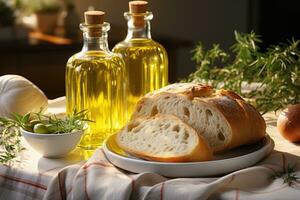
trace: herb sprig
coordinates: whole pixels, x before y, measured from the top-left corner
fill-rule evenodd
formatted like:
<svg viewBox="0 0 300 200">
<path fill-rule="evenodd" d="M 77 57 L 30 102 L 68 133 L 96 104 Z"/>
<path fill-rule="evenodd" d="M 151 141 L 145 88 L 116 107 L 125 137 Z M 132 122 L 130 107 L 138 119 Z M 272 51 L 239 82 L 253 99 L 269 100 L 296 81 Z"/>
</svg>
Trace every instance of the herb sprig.
<svg viewBox="0 0 300 200">
<path fill-rule="evenodd" d="M 258 46 L 262 42 L 259 36 L 253 32 L 246 34 L 235 32 L 236 43 L 231 48 L 232 54 L 228 53 L 222 49 L 218 44 L 214 44 L 211 49 L 206 50 L 200 42 L 193 51 L 193 55 L 192 60 L 196 61 L 197 70 L 188 77 L 185 81 L 204 82 L 211 84 L 217 88 L 221 87 L 232 90 L 249 99 L 260 112 L 264 113 L 271 111 L 276 111 L 290 104 L 300 103 L 300 51 L 298 46 L 300 41 L 291 40 L 288 44 L 283 44 L 271 46 L 263 53 Z M 250 92 L 241 89 L 244 83 L 253 85 Z"/>
<path fill-rule="evenodd" d="M 293 185 L 295 181 L 297 181 L 298 178 L 296 177 L 295 172 L 295 166 L 293 166 L 289 164 L 288 164 L 286 168 L 283 169 L 283 171 L 277 172 L 275 172 L 272 176 L 273 179 L 280 178 L 282 178 L 284 183 L 288 184 L 289 186 Z"/>
<path fill-rule="evenodd" d="M 29 113 L 26 115 L 22 116 L 18 115 L 14 115 L 20 126 L 24 129 L 28 131 L 33 131 L 34 125 L 38 124 L 42 124 L 48 127 L 49 129 L 49 133 L 54 134 L 60 134 L 72 132 L 85 129 L 87 125 L 86 122 L 92 122 L 94 121 L 88 119 L 87 114 L 88 116 L 88 112 L 87 110 L 83 110 L 78 112 L 74 110 L 72 115 L 69 116 L 64 118 L 61 118 L 56 115 L 45 115 L 40 112 L 36 113 Z"/>
<path fill-rule="evenodd" d="M 7 164 L 11 164 L 11 161 L 16 157 L 17 153 L 21 151 L 23 149 L 21 145 L 20 135 L 20 131 L 15 121 L 13 120 L 0 117 L 0 163 Z"/>
</svg>

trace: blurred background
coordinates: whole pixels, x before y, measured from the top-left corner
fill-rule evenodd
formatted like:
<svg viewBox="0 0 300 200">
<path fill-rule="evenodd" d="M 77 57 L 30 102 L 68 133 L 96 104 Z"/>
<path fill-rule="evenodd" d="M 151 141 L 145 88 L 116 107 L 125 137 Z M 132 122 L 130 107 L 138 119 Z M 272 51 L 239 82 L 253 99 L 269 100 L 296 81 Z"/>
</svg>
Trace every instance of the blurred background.
<svg viewBox="0 0 300 200">
<path fill-rule="evenodd" d="M 106 12 L 106 21 L 112 25 L 109 34 L 109 41 L 110 49 L 126 36 L 127 25 L 122 13 L 128 10 L 128 1 L 121 0 L 13 0 L 0 0 L 0 75 L 9 74 L 19 74 L 29 79 L 44 91 L 49 99 L 64 95 L 64 75 L 65 65 L 69 57 L 81 50 L 82 44 L 81 34 L 78 27 L 79 23 L 83 21 L 83 13 L 87 10 L 102 10 Z M 149 10 L 153 12 L 154 18 L 151 22 L 151 28 L 152 38 L 160 43 L 166 48 L 169 58 L 169 79 L 171 83 L 183 78 L 195 70 L 195 64 L 191 59 L 192 55 L 191 51 L 199 40 L 208 48 L 214 43 L 218 43 L 227 50 L 234 42 L 234 30 L 245 33 L 253 31 L 262 36 L 263 43 L 262 50 L 270 45 L 285 42 L 289 39 L 300 39 L 299 13 L 300 1 L 296 0 L 200 0 L 188 0 L 182 1 L 166 0 L 162 1 L 156 0 L 149 0 Z"/>
</svg>

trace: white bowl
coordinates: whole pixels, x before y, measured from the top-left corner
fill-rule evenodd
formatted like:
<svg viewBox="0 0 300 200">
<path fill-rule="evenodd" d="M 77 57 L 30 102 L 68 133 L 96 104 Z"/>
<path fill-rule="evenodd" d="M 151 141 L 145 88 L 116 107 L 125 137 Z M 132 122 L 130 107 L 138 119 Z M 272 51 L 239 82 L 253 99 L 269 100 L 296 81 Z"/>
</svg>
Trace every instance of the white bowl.
<svg viewBox="0 0 300 200">
<path fill-rule="evenodd" d="M 25 130 L 21 129 L 21 132 L 26 141 L 38 152 L 44 156 L 42 157 L 53 158 L 60 158 L 65 156 L 75 148 L 79 142 L 84 131 L 80 131 L 68 133 L 58 134 L 42 134 L 29 132 Z"/>
</svg>

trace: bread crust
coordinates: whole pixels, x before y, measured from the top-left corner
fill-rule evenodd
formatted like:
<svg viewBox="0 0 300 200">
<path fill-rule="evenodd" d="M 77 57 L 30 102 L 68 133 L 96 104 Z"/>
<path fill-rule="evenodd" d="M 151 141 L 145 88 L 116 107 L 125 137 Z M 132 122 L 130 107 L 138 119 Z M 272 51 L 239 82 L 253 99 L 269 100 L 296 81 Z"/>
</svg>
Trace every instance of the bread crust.
<svg viewBox="0 0 300 200">
<path fill-rule="evenodd" d="M 218 109 L 222 114 L 225 118 L 231 129 L 232 136 L 230 142 L 222 149 L 216 149 L 215 152 L 219 152 L 231 149 L 242 145 L 246 145 L 254 143 L 260 140 L 265 136 L 266 130 L 266 125 L 264 120 L 260 114 L 256 111 L 254 107 L 245 101 L 239 96 L 231 91 L 230 90 L 230 94 L 223 91 L 220 94 L 217 90 L 217 95 L 211 99 L 208 100 L 208 102 Z"/>
<path fill-rule="evenodd" d="M 258 141 L 264 137 L 266 133 L 266 125 L 264 119 L 256 109 L 237 94 L 228 90 L 215 90 L 210 86 L 194 83 L 179 83 L 173 84 L 161 89 L 148 94 L 139 101 L 137 105 L 136 110 L 132 116 L 132 120 L 142 116 L 147 116 L 147 114 L 139 111 L 151 101 L 155 102 L 167 94 L 172 97 L 174 95 L 183 96 L 190 100 L 194 104 L 204 103 L 213 108 L 219 113 L 220 113 L 224 120 L 227 124 L 231 131 L 231 135 L 228 142 L 222 147 L 213 149 L 214 152 L 222 152 L 242 145 L 246 145 L 254 143 Z M 199 136 L 203 133 L 198 132 Z M 177 114 L 175 110 L 173 114 Z M 200 120 L 199 123 L 203 123 Z"/>
</svg>

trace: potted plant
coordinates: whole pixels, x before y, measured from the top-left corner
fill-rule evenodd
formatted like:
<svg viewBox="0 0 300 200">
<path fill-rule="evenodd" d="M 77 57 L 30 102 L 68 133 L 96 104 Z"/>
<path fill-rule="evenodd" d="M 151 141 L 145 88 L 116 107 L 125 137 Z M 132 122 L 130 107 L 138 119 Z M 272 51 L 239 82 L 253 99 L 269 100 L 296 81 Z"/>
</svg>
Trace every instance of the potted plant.
<svg viewBox="0 0 300 200">
<path fill-rule="evenodd" d="M 57 26 L 58 18 L 60 13 L 61 7 L 61 3 L 56 0 L 39 0 L 34 3 L 33 12 L 35 13 L 37 22 L 37 30 L 43 33 L 47 33 L 50 34 L 54 33 L 55 30 Z"/>
</svg>

